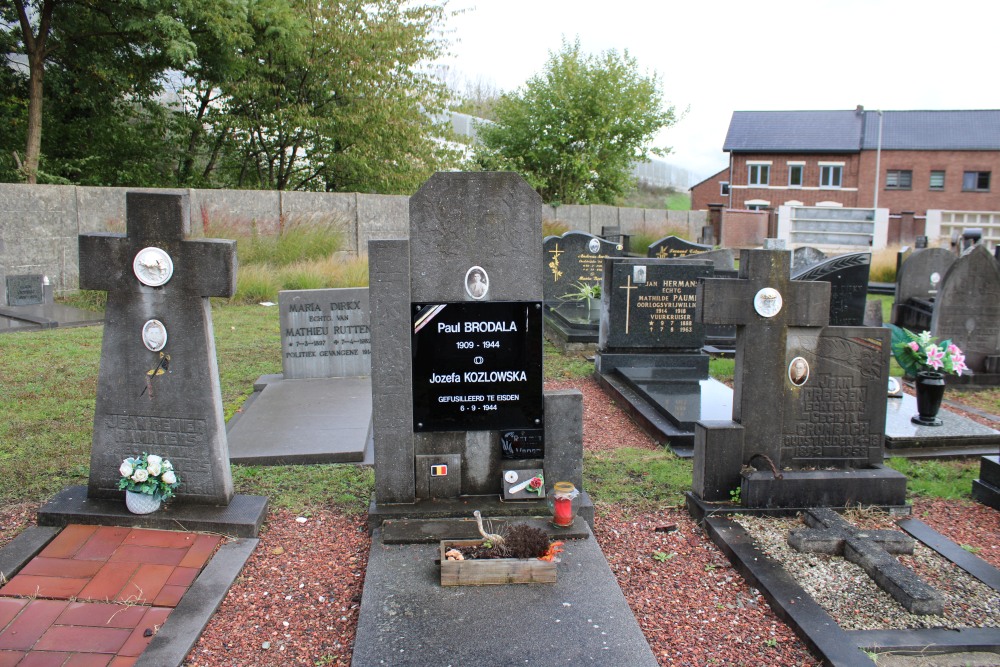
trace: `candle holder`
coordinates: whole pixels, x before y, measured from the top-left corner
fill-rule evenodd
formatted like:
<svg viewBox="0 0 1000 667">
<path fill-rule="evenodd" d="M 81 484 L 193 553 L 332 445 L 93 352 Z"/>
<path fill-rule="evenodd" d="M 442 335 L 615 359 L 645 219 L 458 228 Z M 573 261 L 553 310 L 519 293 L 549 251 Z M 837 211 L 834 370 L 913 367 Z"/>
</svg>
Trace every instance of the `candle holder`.
<svg viewBox="0 0 1000 667">
<path fill-rule="evenodd" d="M 573 523 L 579 508 L 579 492 L 571 482 L 556 482 L 549 500 L 549 504 L 553 511 L 552 523 L 558 527 L 570 527 Z"/>
</svg>

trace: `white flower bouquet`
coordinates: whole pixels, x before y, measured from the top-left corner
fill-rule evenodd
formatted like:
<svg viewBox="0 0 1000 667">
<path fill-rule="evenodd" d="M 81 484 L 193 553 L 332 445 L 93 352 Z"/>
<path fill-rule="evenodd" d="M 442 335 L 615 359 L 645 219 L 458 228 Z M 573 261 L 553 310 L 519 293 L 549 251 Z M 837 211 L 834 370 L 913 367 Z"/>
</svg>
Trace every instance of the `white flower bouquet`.
<svg viewBox="0 0 1000 667">
<path fill-rule="evenodd" d="M 119 467 L 119 471 L 122 477 L 119 482 L 119 489 L 150 495 L 156 498 L 165 500 L 174 496 L 174 489 L 179 486 L 180 481 L 170 461 L 156 455 L 144 453 L 140 456 L 126 458 Z"/>
</svg>

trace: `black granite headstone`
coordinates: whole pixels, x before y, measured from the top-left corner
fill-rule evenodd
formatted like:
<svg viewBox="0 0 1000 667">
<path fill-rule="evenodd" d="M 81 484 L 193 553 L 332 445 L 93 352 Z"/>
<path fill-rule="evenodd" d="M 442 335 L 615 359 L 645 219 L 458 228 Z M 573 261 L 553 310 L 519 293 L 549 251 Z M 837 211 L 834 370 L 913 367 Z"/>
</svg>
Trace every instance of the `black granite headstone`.
<svg viewBox="0 0 1000 667">
<path fill-rule="evenodd" d="M 621 349 L 698 350 L 704 343 L 704 326 L 694 320 L 698 279 L 713 276 L 713 268 L 709 262 L 658 260 L 611 260 L 607 264 L 613 274 L 605 282 L 609 312 L 608 326 L 601 328 L 600 345 L 601 350 Z"/>
<path fill-rule="evenodd" d="M 898 266 L 896 279 L 895 296 L 892 313 L 892 322 L 897 325 L 915 331 L 929 330 L 933 311 L 933 307 L 944 276 L 956 258 L 952 252 L 941 248 L 929 248 L 909 253 Z"/>
<path fill-rule="evenodd" d="M 25 306 L 42 304 L 45 299 L 44 276 L 37 274 L 29 274 L 25 275 L 6 275 L 7 304 L 11 306 Z"/>
<path fill-rule="evenodd" d="M 543 242 L 543 248 L 545 265 L 543 288 L 545 302 L 552 305 L 560 303 L 567 296 L 578 292 L 580 285 L 600 285 L 603 273 L 604 259 L 623 256 L 623 246 L 589 234 L 577 231 L 571 231 L 559 236 L 546 237 Z"/>
<path fill-rule="evenodd" d="M 108 291 L 95 413 L 88 496 L 94 498 L 121 498 L 118 468 L 124 458 L 146 452 L 171 459 L 182 482 L 175 501 L 180 503 L 226 505 L 234 497 L 212 326 L 210 296 L 232 296 L 236 286 L 236 245 L 234 241 L 205 239 L 190 242 L 184 236 L 190 221 L 188 196 L 127 192 L 127 234 L 96 233 L 79 235 L 80 288 Z"/>
<path fill-rule="evenodd" d="M 828 259 L 792 274 L 792 280 L 809 281 L 824 281 L 831 283 L 830 324 L 836 326 L 859 326 L 863 325 L 868 286 L 871 254 L 866 252 L 841 255 Z"/>
<path fill-rule="evenodd" d="M 672 235 L 660 239 L 649 245 L 647 252 L 647 257 L 664 259 L 665 258 L 679 258 L 712 250 L 713 246 L 704 244 L 694 243 Z"/>
<path fill-rule="evenodd" d="M 949 339 L 964 352 L 967 366 L 975 373 L 985 373 L 1000 355 L 1000 265 L 991 255 L 985 246 L 976 245 L 952 264 L 944 276 L 936 301 L 931 327 L 932 334 L 942 340 Z"/>
</svg>

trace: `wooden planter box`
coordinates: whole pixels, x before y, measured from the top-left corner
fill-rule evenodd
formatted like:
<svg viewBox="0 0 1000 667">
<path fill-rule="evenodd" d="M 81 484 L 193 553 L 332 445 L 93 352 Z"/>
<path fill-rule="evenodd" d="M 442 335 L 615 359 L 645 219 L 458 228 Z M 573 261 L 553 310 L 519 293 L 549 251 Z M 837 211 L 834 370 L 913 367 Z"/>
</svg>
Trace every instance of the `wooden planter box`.
<svg viewBox="0 0 1000 667">
<path fill-rule="evenodd" d="M 445 540 L 440 543 L 441 586 L 506 584 L 515 583 L 556 583 L 556 563 L 537 559 L 474 559 L 459 561 L 445 560 L 445 552 L 454 547 L 480 546 L 483 542 L 482 538 L 475 540 Z"/>
</svg>

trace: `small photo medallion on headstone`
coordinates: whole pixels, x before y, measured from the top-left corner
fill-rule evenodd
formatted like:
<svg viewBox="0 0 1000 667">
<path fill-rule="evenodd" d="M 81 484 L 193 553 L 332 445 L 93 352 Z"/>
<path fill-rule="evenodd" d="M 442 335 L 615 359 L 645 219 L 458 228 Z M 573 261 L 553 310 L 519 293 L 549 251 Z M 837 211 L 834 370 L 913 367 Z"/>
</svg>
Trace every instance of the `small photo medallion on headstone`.
<svg viewBox="0 0 1000 667">
<path fill-rule="evenodd" d="M 146 348 L 153 352 L 158 352 L 165 347 L 167 340 L 167 332 L 165 327 L 162 322 L 156 319 L 151 319 L 144 324 L 142 331 L 142 339 Z"/>
<path fill-rule="evenodd" d="M 899 398 L 903 396 L 902 385 L 899 378 L 895 377 L 889 377 L 888 381 L 887 394 L 889 398 Z"/>
<path fill-rule="evenodd" d="M 773 288 L 767 287 L 758 291 L 754 298 L 754 308 L 759 315 L 766 318 L 771 318 L 778 314 L 781 310 L 783 301 L 780 293 Z"/>
<path fill-rule="evenodd" d="M 153 287 L 158 287 L 164 285 L 171 279 L 173 271 L 173 264 L 169 255 L 161 249 L 156 247 L 147 247 L 138 252 L 133 262 L 133 269 L 136 276 L 143 284 Z"/>
<path fill-rule="evenodd" d="M 932 287 L 936 287 L 940 283 L 941 277 L 940 273 L 935 271 L 930 276 L 930 280 Z"/>
<path fill-rule="evenodd" d="M 637 265 L 633 267 L 633 272 L 632 281 L 634 284 L 641 285 L 647 283 L 647 269 L 645 265 Z"/>
<path fill-rule="evenodd" d="M 489 288 L 489 280 L 486 272 L 482 267 L 474 266 L 467 271 L 465 278 L 465 288 L 468 295 L 474 299 L 482 299 L 487 295 Z"/>
<path fill-rule="evenodd" d="M 790 362 L 788 369 L 788 376 L 791 383 L 796 386 L 800 386 L 806 383 L 809 377 L 810 370 L 808 362 L 805 358 L 798 356 Z"/>
<path fill-rule="evenodd" d="M 601 246 L 600 241 L 596 238 L 589 240 L 588 249 L 591 253 L 595 253 L 599 252 Z"/>
</svg>

